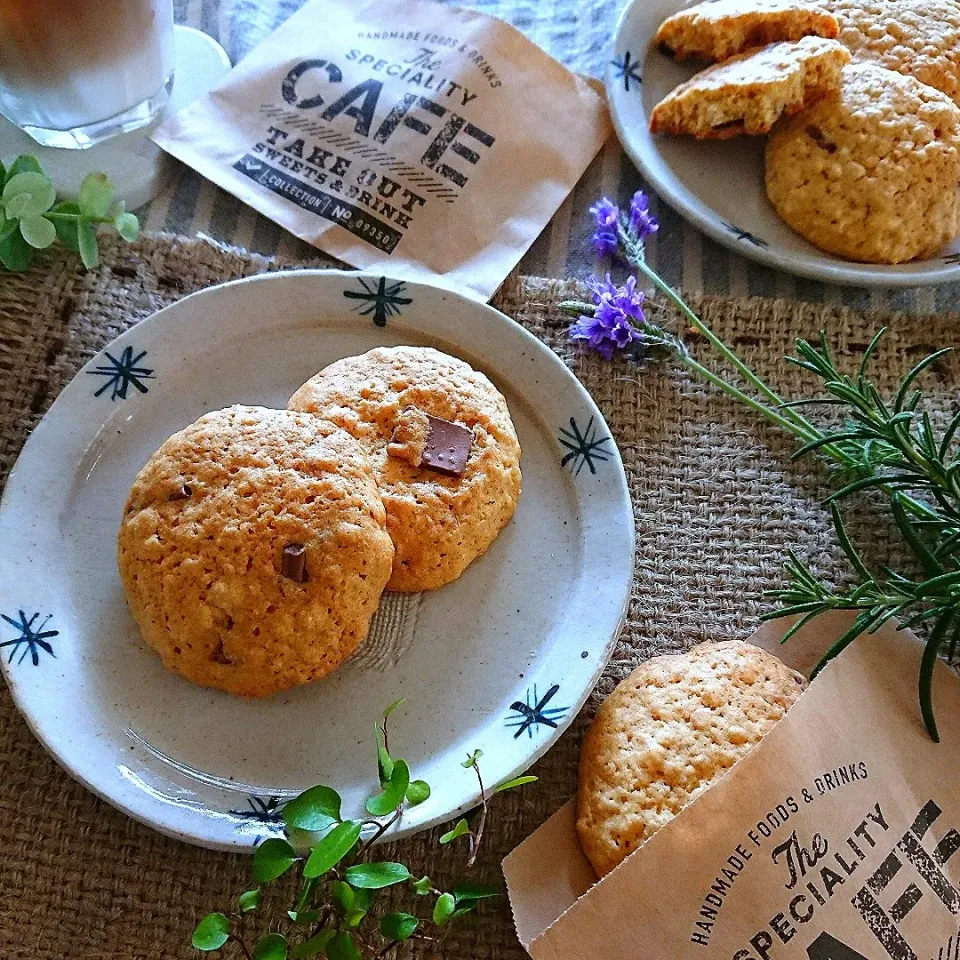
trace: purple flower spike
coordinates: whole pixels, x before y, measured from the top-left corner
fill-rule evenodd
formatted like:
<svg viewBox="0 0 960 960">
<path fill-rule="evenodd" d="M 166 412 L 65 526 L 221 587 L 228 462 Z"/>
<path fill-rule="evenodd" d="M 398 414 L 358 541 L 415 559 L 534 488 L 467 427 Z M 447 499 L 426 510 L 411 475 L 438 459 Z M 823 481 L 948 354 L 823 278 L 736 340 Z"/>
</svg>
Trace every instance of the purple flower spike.
<svg viewBox="0 0 960 960">
<path fill-rule="evenodd" d="M 619 240 L 615 229 L 598 228 L 594 233 L 592 237 L 592 243 L 597 253 L 604 256 L 615 253 L 618 248 Z"/>
<path fill-rule="evenodd" d="M 617 251 L 618 245 L 617 227 L 619 216 L 619 210 L 615 204 L 607 198 L 603 198 L 590 208 L 590 212 L 594 217 L 597 227 L 592 237 L 592 242 L 595 249 L 600 255 L 609 255 Z"/>
<path fill-rule="evenodd" d="M 646 194 L 641 190 L 635 193 L 631 201 L 629 222 L 630 230 L 642 240 L 657 232 L 659 228 L 659 224 L 656 218 L 649 213 L 649 200 Z"/>
<path fill-rule="evenodd" d="M 616 205 L 608 198 L 604 197 L 596 203 L 590 208 L 590 212 L 593 216 L 598 227 L 603 228 L 615 228 L 618 221 L 619 211 Z"/>
<path fill-rule="evenodd" d="M 630 277 L 622 287 L 614 286 L 609 275 L 602 281 L 595 276 L 586 282 L 593 295 L 596 311 L 593 317 L 583 315 L 570 327 L 570 335 L 573 340 L 581 341 L 606 359 L 611 359 L 616 351 L 626 351 L 635 345 L 644 345 L 644 335 L 635 324 L 646 321 L 643 309 L 644 293 L 636 289 L 636 277 Z"/>
</svg>

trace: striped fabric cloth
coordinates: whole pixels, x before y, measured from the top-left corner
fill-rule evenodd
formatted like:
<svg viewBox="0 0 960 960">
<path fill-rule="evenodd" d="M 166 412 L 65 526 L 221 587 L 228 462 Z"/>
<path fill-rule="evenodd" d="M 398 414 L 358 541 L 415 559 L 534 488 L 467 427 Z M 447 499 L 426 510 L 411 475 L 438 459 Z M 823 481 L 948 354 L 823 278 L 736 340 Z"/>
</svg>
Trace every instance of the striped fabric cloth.
<svg viewBox="0 0 960 960">
<path fill-rule="evenodd" d="M 921 313 L 960 310 L 960 283 L 924 288 L 886 291 L 838 287 L 794 277 L 753 263 L 713 243 L 654 195 L 651 203 L 662 225 L 649 250 L 650 259 L 667 280 L 690 291 L 718 294 L 771 296 L 855 307 Z M 168 190 L 143 210 L 144 227 L 194 236 L 202 235 L 255 252 L 295 259 L 310 257 L 313 249 L 192 171 L 185 169 Z M 614 138 L 610 140 L 521 262 L 522 273 L 555 278 L 583 278 L 609 267 L 594 257 L 589 241 L 592 230 L 588 208 L 600 194 L 625 202 L 644 183 Z M 506 19 L 570 68 L 595 77 L 602 76 L 619 10 L 625 0 L 466 0 L 463 4 Z M 235 63 L 302 5 L 305 0 L 174 0 L 177 20 L 216 37 L 224 46 Z"/>
</svg>

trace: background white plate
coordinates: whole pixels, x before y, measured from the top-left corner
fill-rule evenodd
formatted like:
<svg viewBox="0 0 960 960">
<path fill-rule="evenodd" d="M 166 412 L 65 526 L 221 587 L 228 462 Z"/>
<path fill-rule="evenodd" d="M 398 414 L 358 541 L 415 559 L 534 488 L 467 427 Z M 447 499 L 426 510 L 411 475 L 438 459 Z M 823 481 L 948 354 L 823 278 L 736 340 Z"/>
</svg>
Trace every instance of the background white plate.
<svg viewBox="0 0 960 960">
<path fill-rule="evenodd" d="M 475 775 L 459 765 L 469 749 L 481 748 L 485 780 L 492 785 L 523 770 L 549 747 L 578 711 L 609 658 L 630 592 L 634 540 L 631 508 L 621 460 L 600 413 L 586 392 L 553 353 L 513 321 L 489 307 L 435 288 L 356 273 L 300 271 L 234 282 L 189 296 L 137 325 L 92 359 L 63 392 L 28 441 L 9 479 L 0 510 L 0 657 L 13 697 L 44 746 L 78 779 L 120 809 L 170 835 L 218 849 L 247 848 L 279 828 L 279 804 L 311 784 L 325 782 L 343 792 L 346 814 L 357 814 L 376 777 L 373 725 L 385 706 L 401 696 L 408 700 L 391 718 L 391 747 L 435 788 L 432 797 L 403 820 L 399 836 L 443 821 L 477 801 Z M 257 702 L 201 689 L 166 671 L 143 643 L 127 610 L 116 570 L 115 540 L 123 503 L 136 472 L 165 438 L 206 411 L 238 402 L 282 406 L 302 381 L 336 358 L 398 343 L 429 344 L 462 356 L 487 372 L 507 396 L 522 445 L 523 492 L 515 518 L 485 555 L 451 586 L 404 600 L 411 641 L 399 663 L 378 669 L 353 662 L 319 683 Z"/>
<path fill-rule="evenodd" d="M 605 83 L 615 127 L 623 147 L 659 196 L 716 241 L 761 263 L 807 277 L 832 283 L 869 287 L 897 287 L 944 283 L 960 279 L 960 240 L 956 240 L 935 258 L 893 266 L 859 264 L 830 256 L 806 242 L 781 220 L 766 197 L 764 182 L 764 137 L 740 137 L 718 142 L 697 141 L 690 137 L 652 136 L 647 125 L 652 107 L 679 83 L 694 75 L 698 66 L 677 64 L 650 45 L 661 21 L 685 5 L 674 0 L 633 0 L 622 12 L 615 33 L 612 57 L 606 68 Z"/>
</svg>

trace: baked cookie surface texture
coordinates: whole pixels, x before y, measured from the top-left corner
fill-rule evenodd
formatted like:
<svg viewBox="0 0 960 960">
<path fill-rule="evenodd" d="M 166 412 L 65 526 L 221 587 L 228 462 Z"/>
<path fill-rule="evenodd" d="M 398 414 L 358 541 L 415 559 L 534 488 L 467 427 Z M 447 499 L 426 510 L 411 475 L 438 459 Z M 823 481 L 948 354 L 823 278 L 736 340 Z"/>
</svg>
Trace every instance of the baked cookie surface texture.
<svg viewBox="0 0 960 960">
<path fill-rule="evenodd" d="M 734 765 L 783 717 L 805 688 L 805 680 L 772 655 L 740 640 L 703 643 L 682 654 L 657 657 L 642 665 L 622 681 L 600 707 L 581 747 L 577 808 L 577 830 L 583 850 L 599 876 L 604 876 Z"/>
<path fill-rule="evenodd" d="M 933 255 L 956 235 L 960 226 L 957 186 L 960 181 L 960 109 L 944 94 L 911 77 L 871 64 L 851 64 L 843 69 L 840 90 L 774 127 L 766 146 L 765 173 L 767 195 L 779 214 L 795 231 L 820 249 L 855 261 L 893 264 Z"/>
<path fill-rule="evenodd" d="M 473 560 L 484 553 L 513 515 L 521 491 L 520 447 L 505 399 L 487 377 L 460 360 L 428 347 L 394 347 L 376 349 L 332 363 L 301 387 L 288 402 L 291 409 L 314 412 L 332 420 L 357 439 L 370 458 L 387 513 L 387 527 L 397 550 L 389 590 L 414 591 L 433 589 L 455 580 Z M 458 474 L 429 463 L 431 433 L 439 428 L 431 419 L 445 421 L 445 434 L 455 425 L 472 433 L 462 472 Z"/>
<path fill-rule="evenodd" d="M 306 414 L 238 406 L 208 414 L 167 440 L 138 473 L 125 507 L 118 538 L 118 564 L 130 609 L 145 639 L 169 668 L 198 684 L 248 696 L 262 696 L 320 678 L 340 665 L 363 642 L 392 567 L 393 547 L 386 531 L 385 514 L 368 459 L 352 437 L 332 424 Z"/>
<path fill-rule="evenodd" d="M 738 135 L 767 133 L 781 116 L 795 113 L 838 88 L 843 67 L 850 59 L 849 51 L 837 41 L 815 37 L 807 37 L 795 43 L 778 43 L 734 57 L 726 62 L 709 67 L 675 89 L 656 105 L 650 115 L 650 128 L 653 133 L 687 134 L 700 138 L 725 139 Z"/>
<path fill-rule="evenodd" d="M 750 48 L 781 41 L 795 41 L 810 35 L 834 38 L 838 35 L 838 20 L 814 0 L 714 0 L 688 7 L 666 19 L 657 31 L 654 42 L 663 52 L 680 60 L 694 58 L 711 62 L 725 60 Z"/>
<path fill-rule="evenodd" d="M 874 62 L 891 70 L 911 75 L 946 94 L 960 105 L 960 3 L 953 0 L 823 0 L 823 7 L 835 15 L 841 28 L 837 38 L 852 52 L 855 61 Z"/>
</svg>

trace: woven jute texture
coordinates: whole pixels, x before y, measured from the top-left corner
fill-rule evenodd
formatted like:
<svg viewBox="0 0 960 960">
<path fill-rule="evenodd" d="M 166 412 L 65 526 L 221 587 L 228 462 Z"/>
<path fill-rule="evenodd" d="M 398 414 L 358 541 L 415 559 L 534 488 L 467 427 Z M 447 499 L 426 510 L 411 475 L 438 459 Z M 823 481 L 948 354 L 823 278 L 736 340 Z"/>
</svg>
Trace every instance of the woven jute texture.
<svg viewBox="0 0 960 960">
<path fill-rule="evenodd" d="M 793 547 L 831 577 L 844 573 L 822 499 L 828 478 L 815 461 L 788 462 L 794 443 L 754 415 L 678 369 L 603 362 L 571 350 L 557 301 L 584 292 L 569 284 L 512 277 L 494 302 L 559 353 L 596 399 L 619 446 L 628 474 L 638 532 L 636 573 L 628 621 L 609 668 L 581 716 L 534 770 L 541 782 L 499 798 L 491 814 L 478 878 L 497 879 L 500 859 L 570 796 L 575 789 L 577 746 L 599 700 L 635 665 L 653 655 L 714 638 L 743 638 L 753 631 L 766 604 L 762 592 L 780 584 L 786 548 Z M 191 929 L 200 915 L 225 906 L 249 885 L 248 858 L 204 851 L 162 837 L 88 794 L 45 754 L 0 686 L 0 956 L 5 960 L 83 960 L 197 957 L 189 944 Z M 155 235 L 130 246 L 106 246 L 102 267 L 85 273 L 70 256 L 50 254 L 27 276 L 0 276 L 0 468 L 5 478 L 31 428 L 79 367 L 127 327 L 186 293 L 215 283 L 277 268 L 276 263 L 199 242 Z M 836 307 L 748 299 L 704 298 L 693 305 L 742 356 L 789 397 L 810 389 L 809 375 L 781 363 L 796 336 L 813 336 L 822 326 L 848 363 L 882 323 L 891 328 L 876 369 L 883 387 L 933 347 L 956 342 L 957 318 L 867 316 Z M 505 900 L 485 905 L 479 918 L 453 930 L 444 945 L 419 945 L 416 955 L 505 960 L 522 957 Z M 440 882 L 456 877 L 464 851 L 438 846 L 436 831 L 386 851 Z M 888 560 L 889 526 L 866 504 L 853 532 L 868 544 L 870 555 Z M 942 414 L 956 401 L 957 361 L 940 361 L 926 379 Z M 256 922 L 276 924 L 287 904 L 278 898 Z M 706 356 L 705 344 L 693 342 L 697 355 Z"/>
</svg>

